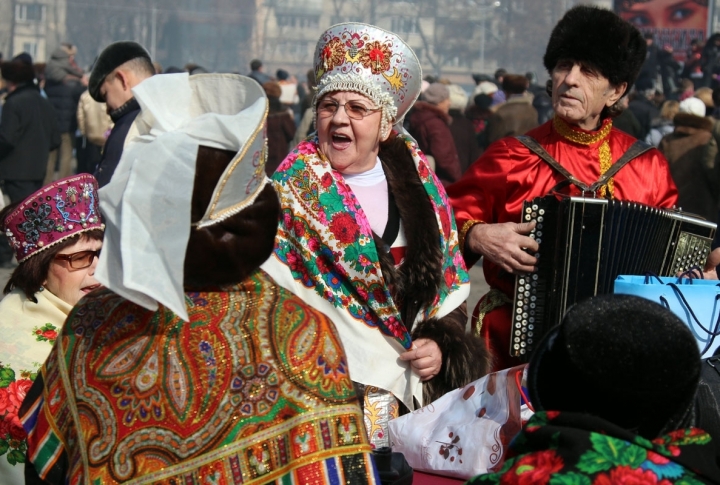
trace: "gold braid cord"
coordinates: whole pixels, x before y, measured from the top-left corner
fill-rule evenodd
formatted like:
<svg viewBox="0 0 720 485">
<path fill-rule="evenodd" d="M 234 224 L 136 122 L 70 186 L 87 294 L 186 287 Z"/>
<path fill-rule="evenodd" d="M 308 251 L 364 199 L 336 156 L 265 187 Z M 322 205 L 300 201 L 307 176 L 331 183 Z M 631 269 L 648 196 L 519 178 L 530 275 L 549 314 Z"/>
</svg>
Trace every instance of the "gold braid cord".
<svg viewBox="0 0 720 485">
<path fill-rule="evenodd" d="M 459 232 L 459 246 L 462 253 L 464 253 L 465 247 L 465 239 L 467 234 L 472 227 L 477 224 L 484 224 L 484 222 L 477 220 L 467 220 L 463 225 Z"/>
<path fill-rule="evenodd" d="M 479 336 L 482 328 L 484 319 L 487 314 L 493 310 L 505 304 L 512 304 L 512 300 L 505 294 L 501 291 L 493 288 L 481 298 L 478 307 L 478 316 L 473 330 L 475 334 Z"/>
<path fill-rule="evenodd" d="M 603 140 L 598 149 L 598 155 L 601 177 L 613 164 L 609 141 L 609 136 L 612 126 L 612 121 L 607 122 L 597 133 L 588 133 L 576 131 L 573 127 L 559 117 L 555 117 L 553 121 L 553 125 L 556 131 L 563 137 L 572 142 L 589 146 Z M 609 194 L 612 198 L 614 190 L 614 182 L 612 178 L 608 180 L 607 184 L 600 188 L 600 195 L 605 198 Z"/>
</svg>

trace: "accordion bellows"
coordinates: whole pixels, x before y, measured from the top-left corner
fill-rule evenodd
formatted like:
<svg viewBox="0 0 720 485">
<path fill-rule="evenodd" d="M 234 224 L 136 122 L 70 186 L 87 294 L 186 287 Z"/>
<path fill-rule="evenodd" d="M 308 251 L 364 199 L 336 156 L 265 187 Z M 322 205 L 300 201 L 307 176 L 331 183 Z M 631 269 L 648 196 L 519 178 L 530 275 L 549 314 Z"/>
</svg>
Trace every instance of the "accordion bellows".
<svg viewBox="0 0 720 485">
<path fill-rule="evenodd" d="M 638 275 L 650 273 L 662 276 L 675 275 L 696 266 L 704 266 L 717 225 L 683 212 L 652 207 L 633 202 L 581 197 L 558 197 L 551 195 L 524 202 L 522 222 L 536 221 L 536 227 L 531 235 L 539 244 L 537 272 L 516 277 L 510 355 L 528 361 L 534 348 L 551 328 L 560 323 L 565 313 L 573 304 L 595 295 L 612 293 L 615 279 L 621 274 Z"/>
</svg>

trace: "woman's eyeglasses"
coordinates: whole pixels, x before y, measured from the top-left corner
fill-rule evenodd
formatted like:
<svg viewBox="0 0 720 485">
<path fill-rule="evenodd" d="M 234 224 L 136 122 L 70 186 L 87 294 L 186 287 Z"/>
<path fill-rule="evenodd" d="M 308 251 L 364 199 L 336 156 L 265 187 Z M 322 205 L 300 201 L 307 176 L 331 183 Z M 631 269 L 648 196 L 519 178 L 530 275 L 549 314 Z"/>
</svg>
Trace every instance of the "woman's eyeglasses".
<svg viewBox="0 0 720 485">
<path fill-rule="evenodd" d="M 349 118 L 357 120 L 360 120 L 375 112 L 379 111 L 383 108 L 369 108 L 359 101 L 350 101 L 344 104 L 340 104 L 332 99 L 324 99 L 318 105 L 317 110 L 318 116 L 323 118 L 327 117 L 331 117 L 335 115 L 340 107 L 343 106 Z"/>
<path fill-rule="evenodd" d="M 68 254 L 57 254 L 54 259 L 68 261 L 69 265 L 72 269 L 83 269 L 91 266 L 95 258 L 99 258 L 100 252 L 102 250 L 86 250 Z"/>
</svg>

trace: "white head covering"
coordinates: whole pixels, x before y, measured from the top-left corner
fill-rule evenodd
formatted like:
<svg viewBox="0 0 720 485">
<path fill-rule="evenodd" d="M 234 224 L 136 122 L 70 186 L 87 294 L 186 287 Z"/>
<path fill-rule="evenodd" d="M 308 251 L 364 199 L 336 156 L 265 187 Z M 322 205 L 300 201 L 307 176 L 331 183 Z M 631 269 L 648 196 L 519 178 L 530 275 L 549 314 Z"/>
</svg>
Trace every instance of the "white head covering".
<svg viewBox="0 0 720 485">
<path fill-rule="evenodd" d="M 679 112 L 692 114 L 696 116 L 704 117 L 706 113 L 706 106 L 704 102 L 698 98 L 694 97 L 690 97 L 680 102 L 679 107 Z"/>
<path fill-rule="evenodd" d="M 244 76 L 225 74 L 202 74 L 189 77 L 187 73 L 152 76 L 132 90 L 142 109 L 132 126 L 139 134 L 126 147 L 111 182 L 100 190 L 101 210 L 106 217 L 106 231 L 96 277 L 101 283 L 122 296 L 150 310 L 156 310 L 159 302 L 184 319 L 188 319 L 183 286 L 183 266 L 191 227 L 191 206 L 198 149 L 200 145 L 237 152 L 214 189 L 211 202 L 198 226 L 203 227 L 219 222 L 252 204 L 266 182 L 264 167 L 266 155 L 264 129 L 268 102 L 263 89 L 253 80 Z"/>
</svg>

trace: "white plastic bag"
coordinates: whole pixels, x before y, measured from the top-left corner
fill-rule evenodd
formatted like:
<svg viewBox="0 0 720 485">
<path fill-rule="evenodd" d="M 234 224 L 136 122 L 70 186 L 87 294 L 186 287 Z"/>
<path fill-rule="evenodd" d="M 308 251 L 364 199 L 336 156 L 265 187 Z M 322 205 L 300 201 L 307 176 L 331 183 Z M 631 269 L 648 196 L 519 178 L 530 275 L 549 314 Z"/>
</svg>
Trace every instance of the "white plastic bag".
<svg viewBox="0 0 720 485">
<path fill-rule="evenodd" d="M 462 388 L 451 392 L 423 408 L 390 421 L 389 425 L 390 441 L 394 452 L 402 452 L 413 470 L 466 479 L 479 474 L 501 468 L 506 448 L 532 413 L 521 401 L 522 392 L 520 385 L 524 378 L 526 365 L 522 365 L 490 374 Z"/>
</svg>

